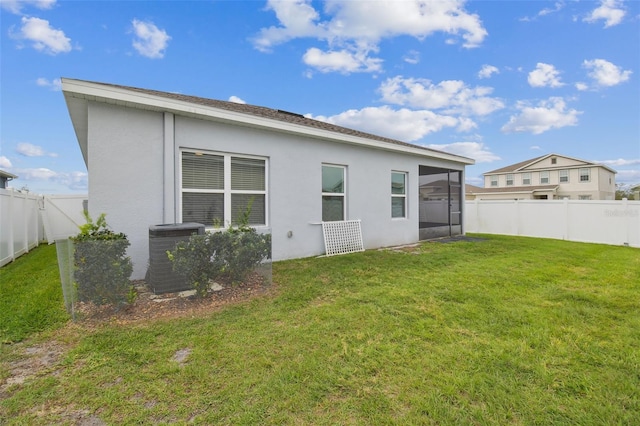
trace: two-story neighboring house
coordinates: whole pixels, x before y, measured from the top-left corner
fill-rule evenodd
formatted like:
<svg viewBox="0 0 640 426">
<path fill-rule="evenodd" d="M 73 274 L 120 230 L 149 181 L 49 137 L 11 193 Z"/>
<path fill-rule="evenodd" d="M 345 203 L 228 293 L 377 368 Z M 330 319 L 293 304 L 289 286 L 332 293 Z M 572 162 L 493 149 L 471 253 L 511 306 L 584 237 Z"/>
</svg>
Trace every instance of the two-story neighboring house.
<svg viewBox="0 0 640 426">
<path fill-rule="evenodd" d="M 615 200 L 615 177 L 616 171 L 604 165 L 557 154 L 548 154 L 485 173 L 484 178 L 484 188 L 468 186 L 466 191 L 467 199 L 561 199 L 584 200 Z"/>
</svg>

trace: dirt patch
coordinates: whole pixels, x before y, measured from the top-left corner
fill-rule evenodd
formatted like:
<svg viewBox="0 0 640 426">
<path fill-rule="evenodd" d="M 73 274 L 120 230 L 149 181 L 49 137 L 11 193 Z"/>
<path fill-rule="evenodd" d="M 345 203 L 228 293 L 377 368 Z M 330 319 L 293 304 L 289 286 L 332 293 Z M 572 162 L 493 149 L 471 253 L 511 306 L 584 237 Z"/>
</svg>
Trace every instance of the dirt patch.
<svg viewBox="0 0 640 426">
<path fill-rule="evenodd" d="M 274 284 L 266 283 L 261 275 L 257 274 L 250 277 L 243 282 L 234 284 L 226 283 L 216 283 L 212 286 L 215 291 L 210 291 L 207 296 L 201 298 L 189 292 L 154 294 L 143 280 L 134 282 L 136 297 L 134 303 L 117 310 L 110 306 L 103 306 L 99 307 L 86 303 L 77 303 L 76 308 L 76 324 L 89 327 L 98 325 L 106 322 L 118 324 L 126 324 L 161 319 L 166 319 L 196 316 L 207 313 L 228 305 L 244 301 L 273 292 L 275 288 Z"/>
</svg>

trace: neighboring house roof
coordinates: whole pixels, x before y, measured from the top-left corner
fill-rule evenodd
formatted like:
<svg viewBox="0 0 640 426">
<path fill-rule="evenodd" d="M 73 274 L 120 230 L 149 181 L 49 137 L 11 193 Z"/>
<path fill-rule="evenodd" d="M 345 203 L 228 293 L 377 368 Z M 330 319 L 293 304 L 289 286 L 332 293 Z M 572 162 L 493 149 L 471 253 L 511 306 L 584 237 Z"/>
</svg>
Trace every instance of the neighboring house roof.
<svg viewBox="0 0 640 426">
<path fill-rule="evenodd" d="M 505 193 L 530 193 L 542 191 L 555 191 L 560 185 L 538 185 L 516 186 L 501 187 L 489 188 L 485 188 L 475 187 L 471 185 L 466 185 L 465 187 L 466 193 L 471 194 L 482 194 Z"/>
<path fill-rule="evenodd" d="M 84 158 L 87 164 L 87 135 L 88 123 L 87 102 L 96 101 L 148 110 L 173 112 L 182 115 L 208 118 L 221 121 L 231 121 L 244 126 L 267 128 L 345 143 L 350 143 L 444 159 L 467 164 L 476 163 L 472 159 L 408 143 L 347 128 L 316 120 L 292 112 L 245 104 L 210 99 L 174 93 L 103 83 L 63 78 L 62 85 L 65 98 Z"/>
<path fill-rule="evenodd" d="M 0 177 L 10 180 L 18 178 L 19 177 L 8 172 L 1 170 L 0 171 Z"/>
<path fill-rule="evenodd" d="M 484 175 L 500 174 L 524 171 L 530 166 L 549 157 L 560 157 L 570 159 L 584 164 L 578 166 L 570 166 L 573 167 L 596 166 L 602 167 L 616 174 L 617 172 L 605 165 L 585 160 L 575 158 L 553 153 L 549 154 L 537 157 L 517 163 L 484 173 Z M 562 169 L 566 169 L 566 166 L 553 166 L 553 168 Z"/>
</svg>

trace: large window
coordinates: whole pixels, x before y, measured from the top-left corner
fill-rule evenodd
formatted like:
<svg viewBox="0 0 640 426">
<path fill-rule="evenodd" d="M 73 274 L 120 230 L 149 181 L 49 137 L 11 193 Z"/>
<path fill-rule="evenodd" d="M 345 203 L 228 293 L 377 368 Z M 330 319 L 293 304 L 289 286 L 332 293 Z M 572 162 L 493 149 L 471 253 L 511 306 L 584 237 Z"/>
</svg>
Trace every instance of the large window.
<svg viewBox="0 0 640 426">
<path fill-rule="evenodd" d="M 391 177 L 391 208 L 392 218 L 406 218 L 406 188 L 407 174 L 404 172 L 392 172 Z"/>
<path fill-rule="evenodd" d="M 512 174 L 507 174 L 506 177 L 506 185 L 509 186 L 513 186 L 514 184 L 514 175 Z"/>
<path fill-rule="evenodd" d="M 540 184 L 549 184 L 549 172 L 547 171 L 541 171 L 540 174 Z"/>
<path fill-rule="evenodd" d="M 562 183 L 568 183 L 569 181 L 569 170 L 565 170 L 559 170 L 559 182 Z"/>
<path fill-rule="evenodd" d="M 237 223 L 239 217 L 250 207 L 249 225 L 266 225 L 266 160 L 262 158 L 243 157 L 226 154 L 217 154 L 188 151 L 183 151 L 181 167 L 182 177 L 182 221 L 202 223 L 206 226 L 211 226 L 215 224 L 224 225 L 231 223 Z"/>
<path fill-rule="evenodd" d="M 498 176 L 497 176 L 493 175 L 495 176 L 490 176 L 490 186 L 493 187 L 497 187 L 498 185 Z"/>
<path fill-rule="evenodd" d="M 580 182 L 589 182 L 590 180 L 590 169 L 586 168 L 582 168 L 579 170 L 579 174 L 580 178 L 579 177 Z"/>
<path fill-rule="evenodd" d="M 530 185 L 531 183 L 531 173 L 527 172 L 522 174 L 522 184 L 525 185 Z"/>
<path fill-rule="evenodd" d="M 345 206 L 346 208 L 345 198 L 346 194 L 345 181 L 346 168 L 344 166 L 330 165 L 322 165 L 322 221 L 340 221 L 345 220 Z"/>
</svg>

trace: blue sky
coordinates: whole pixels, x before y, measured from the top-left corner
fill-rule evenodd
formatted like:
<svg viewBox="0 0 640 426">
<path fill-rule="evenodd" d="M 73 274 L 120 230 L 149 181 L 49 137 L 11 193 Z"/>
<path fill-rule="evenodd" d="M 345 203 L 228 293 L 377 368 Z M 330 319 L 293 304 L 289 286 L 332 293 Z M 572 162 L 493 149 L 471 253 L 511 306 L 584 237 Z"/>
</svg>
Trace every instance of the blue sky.
<svg viewBox="0 0 640 426">
<path fill-rule="evenodd" d="M 297 112 L 313 118 L 474 158 L 477 164 L 467 168 L 467 183 L 482 185 L 482 173 L 552 152 L 606 164 L 617 171 L 617 183 L 640 184 L 640 2 L 616 0 L 588 1 L 413 1 L 302 1 L 0 1 L 1 55 L 0 94 L 1 98 L 0 169 L 20 176 L 11 185 L 39 193 L 87 192 L 87 173 L 60 88 L 60 77 L 111 83 L 246 103 Z"/>
</svg>

